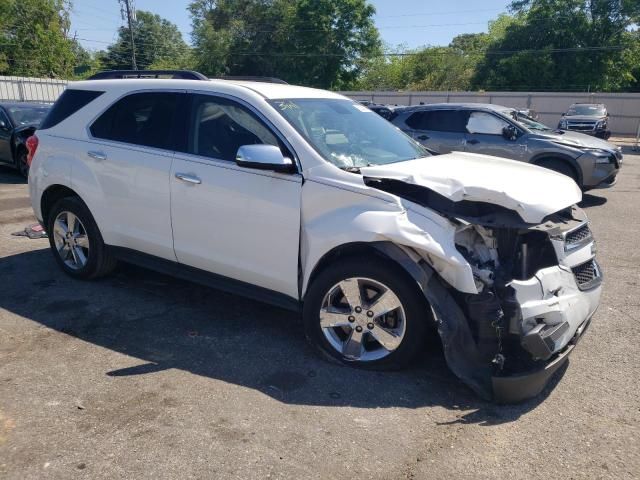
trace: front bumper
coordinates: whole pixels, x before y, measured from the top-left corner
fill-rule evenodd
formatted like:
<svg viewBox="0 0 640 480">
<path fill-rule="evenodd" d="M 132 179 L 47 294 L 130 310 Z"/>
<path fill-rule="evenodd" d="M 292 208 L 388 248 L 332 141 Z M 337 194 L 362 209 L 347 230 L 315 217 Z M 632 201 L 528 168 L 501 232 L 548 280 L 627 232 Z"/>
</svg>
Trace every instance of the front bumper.
<svg viewBox="0 0 640 480">
<path fill-rule="evenodd" d="M 509 375 L 492 377 L 493 400 L 499 403 L 517 403 L 538 395 L 545 387 L 555 372 L 559 370 L 566 362 L 570 353 L 586 330 L 599 304 L 602 288 L 602 276 L 598 267 L 596 275 L 586 289 L 578 284 L 571 269 L 558 266 L 541 270 L 531 279 L 524 281 L 515 281 L 510 284 L 516 293 L 521 315 L 510 326 L 511 333 L 520 335 L 522 346 L 539 364 L 530 370 Z"/>
<path fill-rule="evenodd" d="M 620 170 L 622 162 L 622 155 L 616 156 L 614 154 L 608 163 L 596 163 L 597 158 L 589 153 L 585 153 L 576 160 L 582 172 L 582 185 L 585 190 L 596 188 L 607 188 L 613 186 L 616 178 Z"/>
<path fill-rule="evenodd" d="M 571 341 L 562 351 L 558 353 L 541 368 L 524 373 L 509 376 L 499 377 L 496 376 L 492 377 L 493 398 L 496 403 L 509 404 L 519 403 L 532 398 L 540 394 L 552 378 L 555 373 L 559 370 L 567 363 L 569 355 L 573 350 L 590 324 L 592 318 L 588 318 L 579 328 Z"/>
</svg>

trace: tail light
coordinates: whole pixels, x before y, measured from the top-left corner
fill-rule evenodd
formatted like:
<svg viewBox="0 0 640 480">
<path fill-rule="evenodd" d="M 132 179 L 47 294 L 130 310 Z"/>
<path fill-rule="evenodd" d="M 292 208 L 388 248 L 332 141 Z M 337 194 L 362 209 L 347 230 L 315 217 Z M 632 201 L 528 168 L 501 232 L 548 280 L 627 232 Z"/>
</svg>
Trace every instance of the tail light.
<svg viewBox="0 0 640 480">
<path fill-rule="evenodd" d="M 38 138 L 35 134 L 27 138 L 26 142 L 26 146 L 28 151 L 27 158 L 27 164 L 30 168 L 32 161 L 34 155 L 35 155 L 39 142 Z"/>
</svg>

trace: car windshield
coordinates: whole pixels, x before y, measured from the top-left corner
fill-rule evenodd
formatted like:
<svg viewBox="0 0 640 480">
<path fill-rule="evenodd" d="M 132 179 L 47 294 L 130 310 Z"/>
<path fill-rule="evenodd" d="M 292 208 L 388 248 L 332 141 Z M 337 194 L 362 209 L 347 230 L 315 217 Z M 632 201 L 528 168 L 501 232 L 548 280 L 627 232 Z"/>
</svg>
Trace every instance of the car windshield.
<svg viewBox="0 0 640 480">
<path fill-rule="evenodd" d="M 503 112 L 503 114 L 510 117 L 519 124 L 524 127 L 530 130 L 547 131 L 553 130 L 545 125 L 516 110 L 509 110 Z"/>
<path fill-rule="evenodd" d="M 429 156 L 428 151 L 387 121 L 361 104 L 345 99 L 279 99 L 270 102 L 278 112 L 328 161 L 341 168 L 345 169 L 388 164 Z"/>
<path fill-rule="evenodd" d="M 23 106 L 12 106 L 7 109 L 14 124 L 18 126 L 25 125 L 31 125 L 38 126 L 49 111 L 49 107 L 45 106 L 40 106 L 27 105 Z"/>
<path fill-rule="evenodd" d="M 606 110 L 604 106 L 600 105 L 572 105 L 567 112 L 565 116 L 606 116 Z"/>
</svg>

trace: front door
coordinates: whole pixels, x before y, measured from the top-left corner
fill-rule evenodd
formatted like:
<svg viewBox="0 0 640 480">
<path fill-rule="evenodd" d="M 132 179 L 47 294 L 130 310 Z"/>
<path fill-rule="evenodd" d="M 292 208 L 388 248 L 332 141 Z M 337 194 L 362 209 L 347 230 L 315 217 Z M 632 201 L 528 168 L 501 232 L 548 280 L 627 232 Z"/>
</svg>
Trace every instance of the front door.
<svg viewBox="0 0 640 480">
<path fill-rule="evenodd" d="M 234 161 L 239 146 L 253 144 L 271 144 L 280 146 L 285 155 L 291 155 L 271 126 L 266 121 L 235 99 L 205 94 L 193 94 L 190 111 L 188 142 L 183 153 L 176 153 L 171 174 L 171 208 L 175 254 L 179 262 L 226 277 L 298 298 L 298 258 L 302 177 L 298 174 L 285 174 L 239 167 Z"/>
<path fill-rule="evenodd" d="M 472 111 L 469 116 L 466 125 L 466 141 L 465 150 L 469 152 L 482 154 L 517 160 L 522 159 L 525 150 L 517 139 L 509 139 L 504 136 L 503 129 L 512 125 L 498 116 L 488 112 L 482 111 Z"/>
</svg>

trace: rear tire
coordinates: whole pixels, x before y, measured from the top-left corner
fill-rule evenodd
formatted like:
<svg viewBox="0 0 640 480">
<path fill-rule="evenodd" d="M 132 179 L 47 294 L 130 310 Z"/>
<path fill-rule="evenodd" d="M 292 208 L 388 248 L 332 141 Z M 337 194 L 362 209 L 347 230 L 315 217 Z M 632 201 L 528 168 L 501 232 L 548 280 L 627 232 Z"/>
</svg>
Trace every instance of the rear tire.
<svg viewBox="0 0 640 480">
<path fill-rule="evenodd" d="M 77 197 L 65 197 L 55 203 L 47 215 L 48 222 L 47 230 L 50 246 L 57 263 L 68 275 L 80 279 L 92 279 L 107 275 L 113 271 L 117 263 L 105 245 L 96 223 L 87 206 Z"/>
<path fill-rule="evenodd" d="M 571 178 L 574 182 L 580 186 L 578 176 L 575 170 L 572 165 L 563 160 L 557 159 L 552 159 L 541 162 L 539 165 L 540 166 L 562 174 Z"/>
<path fill-rule="evenodd" d="M 314 279 L 307 292 L 303 308 L 303 319 L 307 339 L 326 356 L 341 363 L 361 368 L 388 370 L 401 368 L 409 364 L 424 347 L 428 320 L 432 318 L 430 308 L 415 282 L 403 269 L 393 262 L 378 258 L 354 257 L 329 266 Z"/>
</svg>

